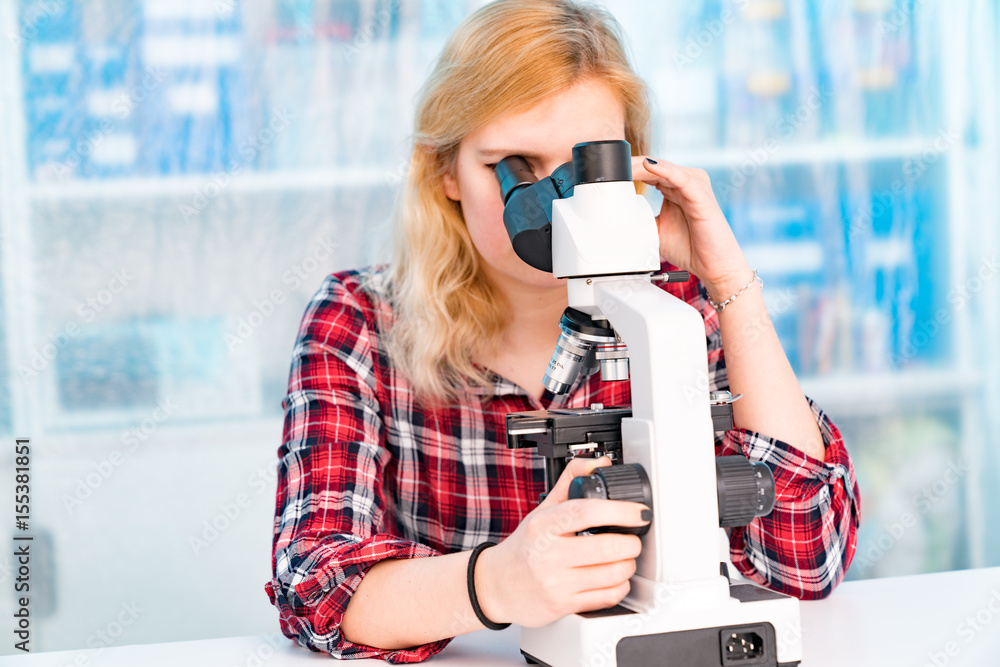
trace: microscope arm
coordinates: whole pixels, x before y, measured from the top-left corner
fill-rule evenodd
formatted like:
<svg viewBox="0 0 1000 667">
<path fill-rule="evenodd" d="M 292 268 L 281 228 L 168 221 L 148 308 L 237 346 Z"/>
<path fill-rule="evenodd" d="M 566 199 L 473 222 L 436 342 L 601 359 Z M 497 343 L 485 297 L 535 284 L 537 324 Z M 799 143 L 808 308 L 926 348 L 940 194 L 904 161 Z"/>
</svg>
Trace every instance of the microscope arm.
<svg viewBox="0 0 1000 667">
<path fill-rule="evenodd" d="M 703 598 L 706 587 L 717 587 L 721 595 L 726 595 L 725 581 L 719 574 L 718 501 L 716 491 L 714 436 L 710 405 L 706 399 L 708 391 L 707 354 L 704 321 L 696 309 L 650 283 L 648 274 L 568 280 L 569 306 L 608 320 L 629 349 L 633 417 L 622 420 L 623 459 L 644 465 L 654 490 L 654 522 L 644 539 L 629 606 L 644 607 L 652 603 L 655 585 L 669 585 L 674 593 L 691 584 Z"/>
</svg>

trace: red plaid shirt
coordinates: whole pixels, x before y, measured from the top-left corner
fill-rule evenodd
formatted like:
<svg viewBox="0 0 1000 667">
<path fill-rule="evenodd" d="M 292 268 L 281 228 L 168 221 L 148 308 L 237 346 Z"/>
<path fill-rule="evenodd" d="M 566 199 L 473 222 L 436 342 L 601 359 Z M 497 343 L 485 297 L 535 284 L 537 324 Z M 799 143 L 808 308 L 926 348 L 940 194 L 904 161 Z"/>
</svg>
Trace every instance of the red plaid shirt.
<svg viewBox="0 0 1000 667">
<path fill-rule="evenodd" d="M 510 381 L 496 377 L 491 391 L 471 391 L 447 409 L 428 410 L 415 402 L 412 389 L 388 357 L 377 314 L 391 316 L 383 270 L 341 272 L 328 277 L 306 309 L 293 353 L 279 465 L 273 545 L 273 578 L 265 590 L 279 611 L 282 632 L 302 645 L 341 658 L 379 657 L 394 663 L 421 661 L 443 649 L 450 639 L 401 650 L 384 650 L 351 643 L 338 630 L 351 596 L 370 567 L 383 559 L 424 557 L 471 549 L 481 541 L 504 539 L 533 508 L 545 486 L 543 460 L 533 449 L 507 449 L 504 418 L 508 412 L 591 405 L 630 405 L 629 382 L 601 382 L 598 374 L 579 378 L 568 393 L 536 400 Z M 860 500 L 853 467 L 836 426 L 810 401 L 826 445 L 826 462 L 818 461 L 780 441 L 741 429 L 716 435 L 716 455 L 742 453 L 752 460 L 768 462 L 775 475 L 777 502 L 772 513 L 730 533 L 732 561 L 744 575 L 771 588 L 804 599 L 826 597 L 842 579 L 855 551 Z M 694 280 L 662 287 L 700 310 L 705 318 L 711 391 L 728 387 L 718 317 L 700 283 Z"/>
</svg>

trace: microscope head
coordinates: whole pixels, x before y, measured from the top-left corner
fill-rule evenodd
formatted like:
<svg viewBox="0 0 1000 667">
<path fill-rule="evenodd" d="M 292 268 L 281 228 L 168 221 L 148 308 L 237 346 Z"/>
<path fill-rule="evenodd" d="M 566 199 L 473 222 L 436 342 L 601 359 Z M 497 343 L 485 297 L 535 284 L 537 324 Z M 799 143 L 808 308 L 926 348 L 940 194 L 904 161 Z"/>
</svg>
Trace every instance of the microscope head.
<svg viewBox="0 0 1000 667">
<path fill-rule="evenodd" d="M 549 177 L 537 178 L 524 158 L 517 156 L 506 157 L 498 163 L 495 170 L 504 203 L 504 223 L 516 254 L 529 265 L 562 278 L 584 278 L 595 276 L 649 274 L 659 269 L 658 236 L 655 219 L 648 203 L 634 191 L 632 177 L 630 144 L 622 139 L 579 143 L 572 149 L 573 160 L 558 167 Z M 606 318 L 569 307 L 560 321 L 561 334 L 544 379 L 545 387 L 555 394 L 566 393 L 580 372 L 592 370 L 599 361 L 603 380 L 625 380 L 629 378 L 627 349 Z"/>
<path fill-rule="evenodd" d="M 522 156 L 509 156 L 497 163 L 495 170 L 504 203 L 504 223 L 516 254 L 532 267 L 563 277 L 579 277 L 653 272 L 659 269 L 658 242 L 655 219 L 646 201 L 636 194 L 632 184 L 631 145 L 622 139 L 578 143 L 572 150 L 573 161 L 564 163 L 549 176 L 539 179 Z"/>
<path fill-rule="evenodd" d="M 521 156 L 509 156 L 499 161 L 494 170 L 500 185 L 504 208 L 503 220 L 514 250 L 520 259 L 534 268 L 552 273 L 551 219 L 553 201 L 570 196 L 574 185 L 573 171 L 574 167 L 572 162 L 565 163 L 557 168 L 552 175 L 539 179 L 534 175 L 528 162 Z"/>
</svg>

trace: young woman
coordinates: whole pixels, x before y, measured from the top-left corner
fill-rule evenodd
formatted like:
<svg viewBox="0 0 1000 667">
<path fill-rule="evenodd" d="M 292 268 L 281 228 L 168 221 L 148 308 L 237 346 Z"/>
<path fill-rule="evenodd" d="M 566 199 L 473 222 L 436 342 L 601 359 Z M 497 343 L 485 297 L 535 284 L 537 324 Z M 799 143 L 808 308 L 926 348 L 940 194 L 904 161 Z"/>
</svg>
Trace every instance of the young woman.
<svg viewBox="0 0 1000 667">
<path fill-rule="evenodd" d="M 294 350 L 280 458 L 274 541 L 274 577 L 266 587 L 287 637 L 336 657 L 381 657 L 394 662 L 417 662 L 441 650 L 451 637 L 485 627 L 472 608 L 466 580 L 471 549 L 487 540 L 500 543 L 482 551 L 474 569 L 474 588 L 487 622 L 539 626 L 571 613 L 613 606 L 626 596 L 641 544 L 634 535 L 575 536 L 594 525 L 643 525 L 642 504 L 566 498 L 569 481 L 610 460 L 573 460 L 543 504 L 535 504 L 545 485 L 542 460 L 531 450 L 507 450 L 503 419 L 508 412 L 548 408 L 630 404 L 629 384 L 581 376 L 565 395 L 552 395 L 541 384 L 567 300 L 565 283 L 524 264 L 514 254 L 502 223 L 502 201 L 492 165 L 507 155 L 524 155 L 540 177 L 570 159 L 572 146 L 583 141 L 626 138 L 634 149 L 633 178 L 658 189 L 664 199 L 657 221 L 664 265 L 689 270 L 697 279 L 663 288 L 698 308 L 705 317 L 711 387 L 745 394 L 734 406 L 736 429 L 717 438 L 717 454 L 739 453 L 768 463 L 775 473 L 778 500 L 772 514 L 730 533 L 732 559 L 743 574 L 771 588 L 803 598 L 824 597 L 841 581 L 854 553 L 859 501 L 852 465 L 836 428 L 802 393 L 768 317 L 760 285 L 722 215 L 705 172 L 643 157 L 649 146 L 648 91 L 627 62 L 616 22 L 604 12 L 566 0 L 499 0 L 470 16 L 451 36 L 418 101 L 412 164 L 397 215 L 396 246 L 392 265 L 330 275 L 307 308 Z M 738 294 L 719 311 L 712 305 Z"/>
</svg>

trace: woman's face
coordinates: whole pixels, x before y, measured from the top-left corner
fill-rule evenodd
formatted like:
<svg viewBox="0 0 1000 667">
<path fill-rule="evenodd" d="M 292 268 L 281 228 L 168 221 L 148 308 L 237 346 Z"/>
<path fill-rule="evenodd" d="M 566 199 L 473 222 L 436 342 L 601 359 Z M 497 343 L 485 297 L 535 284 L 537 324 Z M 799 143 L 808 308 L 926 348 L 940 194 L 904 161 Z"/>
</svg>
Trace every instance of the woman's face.
<svg viewBox="0 0 1000 667">
<path fill-rule="evenodd" d="M 503 204 L 492 166 L 505 157 L 518 154 L 527 160 L 538 178 L 549 175 L 560 165 L 572 159 L 572 147 L 579 142 L 624 138 L 625 118 L 624 104 L 609 87 L 598 79 L 583 79 L 564 91 L 552 95 L 526 110 L 501 116 L 466 136 L 459 146 L 454 172 L 444 178 L 446 196 L 460 204 L 472 241 L 485 262 L 488 277 L 501 287 L 523 287 L 556 288 L 565 283 L 522 262 L 514 253 L 503 223 Z"/>
</svg>

